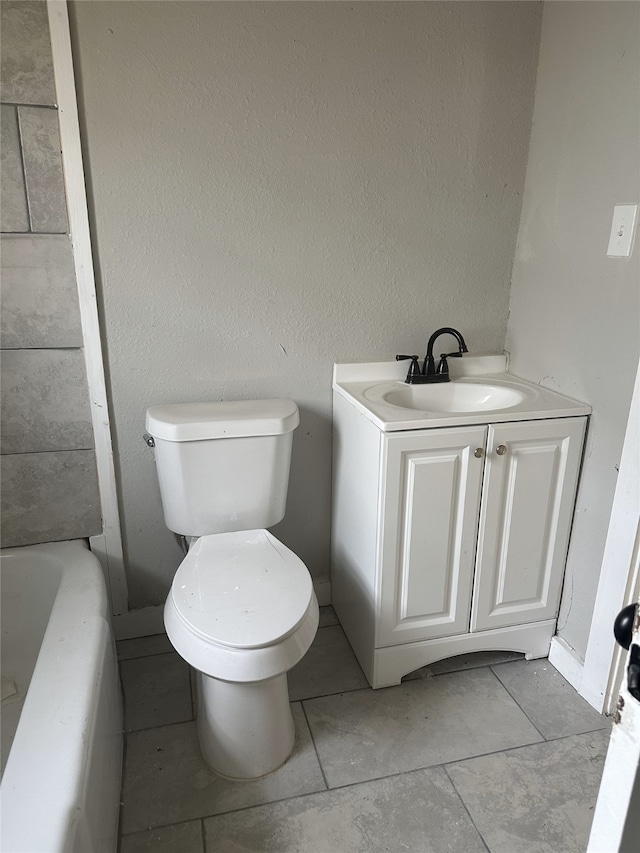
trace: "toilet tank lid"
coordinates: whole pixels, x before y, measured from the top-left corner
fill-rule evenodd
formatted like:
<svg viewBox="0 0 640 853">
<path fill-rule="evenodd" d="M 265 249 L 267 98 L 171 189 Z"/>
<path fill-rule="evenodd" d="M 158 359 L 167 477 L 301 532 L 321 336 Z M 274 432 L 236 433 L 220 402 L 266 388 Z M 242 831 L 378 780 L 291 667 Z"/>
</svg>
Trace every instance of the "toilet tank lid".
<svg viewBox="0 0 640 853">
<path fill-rule="evenodd" d="M 159 405 L 150 407 L 146 415 L 146 430 L 156 439 L 178 442 L 238 437 L 277 435 L 289 432 L 299 424 L 299 416 L 297 404 L 291 400 L 277 399 L 249 400 Z"/>
</svg>

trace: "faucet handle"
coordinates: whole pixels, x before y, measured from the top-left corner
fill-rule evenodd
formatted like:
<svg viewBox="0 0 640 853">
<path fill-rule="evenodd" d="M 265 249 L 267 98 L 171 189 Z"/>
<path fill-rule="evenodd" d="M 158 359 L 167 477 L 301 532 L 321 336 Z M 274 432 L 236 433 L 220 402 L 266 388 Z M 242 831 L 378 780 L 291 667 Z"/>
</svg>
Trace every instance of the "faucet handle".
<svg viewBox="0 0 640 853">
<path fill-rule="evenodd" d="M 436 374 L 448 376 L 449 372 L 448 364 L 447 359 L 452 355 L 456 355 L 458 354 L 450 354 L 442 353 L 436 370 Z"/>
<path fill-rule="evenodd" d="M 419 360 L 419 355 L 396 355 L 396 361 L 405 360 L 412 360 L 405 381 L 410 384 L 412 383 L 415 377 L 420 375 Z"/>
<path fill-rule="evenodd" d="M 457 351 L 450 353 L 442 353 L 440 357 L 440 361 L 438 365 L 436 370 L 436 374 L 441 374 L 448 375 L 449 371 L 447 359 L 452 357 L 461 358 L 463 355 L 463 351 Z"/>
</svg>

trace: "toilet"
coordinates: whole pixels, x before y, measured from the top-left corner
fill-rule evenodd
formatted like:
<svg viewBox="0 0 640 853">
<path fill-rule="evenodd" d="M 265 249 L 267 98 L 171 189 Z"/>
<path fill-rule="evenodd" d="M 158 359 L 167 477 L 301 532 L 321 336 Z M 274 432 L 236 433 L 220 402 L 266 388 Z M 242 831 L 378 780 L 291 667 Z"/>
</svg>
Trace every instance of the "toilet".
<svg viewBox="0 0 640 853">
<path fill-rule="evenodd" d="M 197 671 L 197 729 L 204 759 L 215 772 L 229 779 L 254 779 L 270 773 L 284 763 L 294 747 L 295 735 L 288 694 L 287 673 L 307 653 L 318 627 L 318 605 L 309 572 L 302 561 L 266 529 L 283 519 L 287 494 L 293 432 L 300 420 L 296 404 L 288 399 L 161 405 L 148 408 L 146 419 L 149 443 L 155 448 L 155 459 L 166 526 L 189 542 L 188 552 L 176 572 L 164 609 L 165 628 L 176 651 Z"/>
</svg>

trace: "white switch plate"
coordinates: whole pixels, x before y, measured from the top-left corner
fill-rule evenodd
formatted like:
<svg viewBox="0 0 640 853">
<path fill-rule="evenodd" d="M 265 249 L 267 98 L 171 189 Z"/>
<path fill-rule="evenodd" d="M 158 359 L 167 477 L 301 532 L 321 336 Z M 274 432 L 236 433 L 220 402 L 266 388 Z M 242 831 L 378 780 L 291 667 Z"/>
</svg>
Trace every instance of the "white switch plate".
<svg viewBox="0 0 640 853">
<path fill-rule="evenodd" d="M 634 236 L 637 220 L 637 214 L 638 206 L 635 204 L 619 204 L 614 207 L 612 226 L 607 254 L 610 257 L 630 257 L 632 249 Z"/>
</svg>

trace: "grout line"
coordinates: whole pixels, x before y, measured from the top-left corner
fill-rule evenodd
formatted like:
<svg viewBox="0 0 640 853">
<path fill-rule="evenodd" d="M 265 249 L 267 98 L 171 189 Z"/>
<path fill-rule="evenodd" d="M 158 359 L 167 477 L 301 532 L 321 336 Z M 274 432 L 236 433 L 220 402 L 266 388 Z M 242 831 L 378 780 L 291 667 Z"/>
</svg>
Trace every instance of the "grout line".
<svg viewBox="0 0 640 853">
<path fill-rule="evenodd" d="M 483 834 L 477 825 L 460 792 L 457 788 L 454 781 L 450 775 L 446 765 L 442 765 L 442 768 L 450 783 L 458 799 L 486 849 L 487 853 L 491 853 L 491 851 L 488 843 L 485 839 Z"/>
<path fill-rule="evenodd" d="M 158 829 L 164 829 L 189 823 L 199 822 L 201 825 L 201 834 L 203 845 L 203 853 L 205 849 L 204 845 L 206 841 L 206 835 L 204 823 L 208 816 L 202 816 L 204 817 L 189 818 L 182 820 L 174 821 L 170 823 L 150 826 L 145 827 L 128 832 L 120 834 L 120 839 L 132 836 L 142 832 L 149 832 Z"/>
<path fill-rule="evenodd" d="M 595 734 L 599 732 L 604 732 L 608 731 L 608 726 L 600 726 L 600 727 L 583 731 L 546 738 L 544 742 L 549 744 L 557 742 L 567 738 L 580 736 L 584 735 Z"/>
<path fill-rule="evenodd" d="M 120 662 L 124 662 L 128 660 L 141 660 L 148 657 L 151 658 L 172 653 L 178 654 L 173 646 L 169 643 L 168 647 L 157 651 L 153 651 L 134 654 L 132 657 L 122 658 Z M 166 634 L 157 634 L 142 638 L 125 639 L 116 641 L 116 647 L 123 643 L 135 642 L 139 639 L 149 639 L 156 636 L 166 638 Z M 185 664 L 187 663 L 182 657 L 181 659 Z"/>
<path fill-rule="evenodd" d="M 193 716 L 182 720 L 177 720 L 170 722 L 140 728 L 132 729 L 125 728 L 125 733 L 127 736 L 150 732 L 156 729 L 164 729 L 170 727 L 188 724 L 189 723 L 195 723 L 195 717 Z"/>
<path fill-rule="evenodd" d="M 302 702 L 313 701 L 317 699 L 321 699 L 359 691 L 370 691 L 373 689 L 368 685 L 361 687 L 348 687 L 338 690 L 326 693 L 320 693 L 316 695 L 293 698 L 290 701 Z"/>
<path fill-rule="evenodd" d="M 84 348 L 81 344 L 80 346 L 51 346 L 27 347 L 23 346 L 19 347 L 1 347 L 3 352 L 38 352 L 43 351 L 47 352 L 52 351 L 80 351 Z"/>
<path fill-rule="evenodd" d="M 180 821 L 176 821 L 166 824 L 156 824 L 152 826 L 145 826 L 123 834 L 129 836 L 141 832 L 165 828 L 196 820 L 204 821 L 228 815 L 276 805 L 290 800 L 306 798 L 319 794 L 328 793 L 335 789 L 326 789 L 328 790 L 311 791 L 280 798 L 229 809 L 225 811 L 208 814 L 193 818 L 189 818 Z M 242 781 L 237 784 L 245 784 Z"/>
<path fill-rule="evenodd" d="M 24 155 L 24 146 L 18 105 L 12 105 L 15 113 L 15 117 L 18 140 L 18 145 L 20 164 L 22 173 L 24 193 L 29 232 L 16 232 L 19 233 L 32 233 L 33 225 L 29 200 L 29 195 L 27 187 L 27 179 Z"/>
<path fill-rule="evenodd" d="M 157 829 L 197 819 L 205 820 L 254 809 L 268 807 L 291 800 L 304 798 L 327 793 L 353 788 L 371 783 L 409 775 L 434 771 L 441 768 L 453 784 L 446 767 L 475 759 L 514 751 L 528 747 L 535 746 L 547 743 L 546 740 L 512 747 L 453 760 L 397 772 L 332 787 L 328 787 L 324 790 L 306 792 L 250 805 L 240 806 L 219 812 L 200 816 L 200 818 L 192 818 L 167 824 L 159 824 L 149 827 L 144 827 L 127 834 L 131 834 L 149 829 Z M 567 735 L 566 738 L 579 736 L 581 735 Z M 455 793 L 460 796 L 457 790 L 454 785 Z M 320 763 L 321 770 L 324 778 L 324 772 Z M 487 845 L 480 833 L 483 843 Z"/>
<path fill-rule="evenodd" d="M 124 797 L 125 774 L 128 746 L 127 733 L 125 727 L 125 705 L 124 692 L 120 684 L 120 693 L 122 705 L 122 724 L 123 728 L 122 735 L 122 755 L 121 778 L 119 798 L 118 818 L 117 839 L 117 853 L 120 853 L 121 846 L 123 819 Z"/>
<path fill-rule="evenodd" d="M 2 106 L 25 107 L 41 108 L 42 109 L 58 110 L 57 105 L 53 104 L 49 104 L 29 103 L 21 102 L 3 101 L 0 102 Z"/>
<path fill-rule="evenodd" d="M 25 148 L 25 143 L 20 116 L 20 106 L 15 106 L 16 118 L 18 133 L 20 156 L 23 178 L 28 219 L 30 233 L 34 233 L 34 224 L 30 199 L 29 187 L 27 177 L 27 171 L 24 152 Z"/>
<path fill-rule="evenodd" d="M 303 701 L 300 701 L 301 708 L 314 749 L 316 757 L 326 790 L 330 789 L 325 773 L 320 757 L 316 742 L 313 733 L 306 711 Z"/>
<path fill-rule="evenodd" d="M 68 453 L 94 451 L 95 447 L 75 447 L 73 448 L 60 448 L 53 450 L 22 451 L 14 452 L 2 452 L 0 455 L 3 457 L 49 454 Z M 75 537 L 79 539 L 84 537 Z M 14 546 L 5 546 L 9 548 Z"/>
<path fill-rule="evenodd" d="M 329 791 L 333 791 L 351 787 L 369 782 L 379 781 L 409 774 L 432 770 L 436 768 L 446 769 L 446 767 L 475 759 L 512 752 L 523 749 L 552 743 L 544 740 L 531 742 L 468 756 L 465 758 L 453 759 L 449 761 L 430 764 L 420 767 L 403 770 L 354 782 L 349 782 L 344 784 L 327 787 Z M 555 741 L 584 736 L 602 731 L 602 729 L 596 729 L 592 731 L 566 735 L 556 738 Z M 292 798 L 283 798 L 283 800 Z"/>
<path fill-rule="evenodd" d="M 324 790 L 308 791 L 258 803 L 231 808 L 224 811 L 201 815 L 199 819 L 204 820 L 213 819 L 227 815 L 250 811 L 255 809 L 269 807 L 292 800 L 297 800 L 319 795 L 332 793 L 373 783 L 415 774 L 445 769 L 445 764 L 435 764 L 429 766 L 398 772 L 383 776 L 351 782 L 333 787 L 328 787 Z M 140 831 L 163 828 L 188 821 L 188 820 L 143 827 L 126 834 L 130 835 Z M 199 818 L 190 818 L 194 820 Z"/>
<path fill-rule="evenodd" d="M 28 231 L 1 231 L 0 235 L 7 237 L 21 237 L 56 236 L 64 236 L 68 237 L 70 236 L 68 231 L 34 231 L 30 230 Z"/>
<path fill-rule="evenodd" d="M 602 729 L 595 729 L 595 730 L 564 735 L 549 741 L 545 740 L 532 742 L 474 755 L 462 759 L 458 759 L 446 762 L 440 765 L 444 767 L 494 755 L 500 755 L 527 748 L 555 743 L 562 740 L 594 734 L 600 731 L 605 731 Z"/>
<path fill-rule="evenodd" d="M 189 682 L 190 702 L 192 714 L 192 719 L 196 722 L 197 710 L 197 691 L 198 687 L 197 682 L 197 670 L 189 664 Z"/>
<path fill-rule="evenodd" d="M 152 658 L 160 656 L 165 654 L 169 654 L 175 651 L 174 649 L 166 649 L 168 650 L 155 652 L 150 653 L 118 658 L 118 664 L 125 663 L 128 661 L 137 660 L 141 660 L 147 658 Z"/>
<path fill-rule="evenodd" d="M 529 715 L 520 704 L 516 698 L 511 692 L 507 686 L 505 685 L 494 671 L 493 666 L 488 666 L 489 670 L 501 686 L 507 693 L 509 697 L 513 700 L 519 709 L 530 723 L 540 735 L 544 742 L 548 742 L 545 736 L 535 724 Z"/>
</svg>

